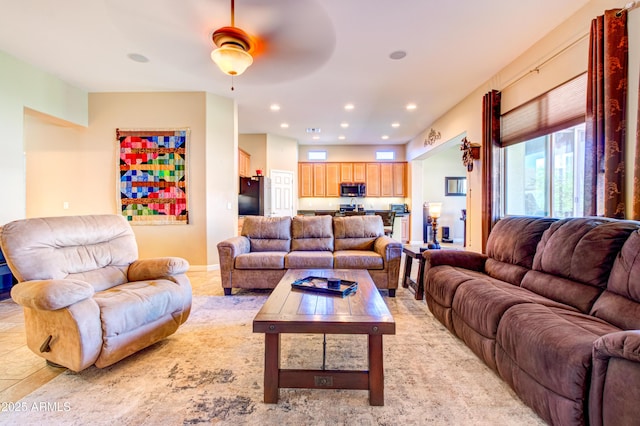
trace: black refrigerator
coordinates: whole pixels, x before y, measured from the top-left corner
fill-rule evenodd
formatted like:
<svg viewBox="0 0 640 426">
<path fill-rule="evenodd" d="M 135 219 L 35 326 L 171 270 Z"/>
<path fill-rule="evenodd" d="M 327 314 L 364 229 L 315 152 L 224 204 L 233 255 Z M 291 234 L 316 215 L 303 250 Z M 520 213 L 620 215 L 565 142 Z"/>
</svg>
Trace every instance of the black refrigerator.
<svg viewBox="0 0 640 426">
<path fill-rule="evenodd" d="M 254 176 L 249 178 L 245 177 L 240 177 L 239 193 L 238 200 L 238 212 L 239 216 L 254 215 L 270 215 L 271 209 L 271 183 L 269 178 L 262 176 Z"/>
</svg>

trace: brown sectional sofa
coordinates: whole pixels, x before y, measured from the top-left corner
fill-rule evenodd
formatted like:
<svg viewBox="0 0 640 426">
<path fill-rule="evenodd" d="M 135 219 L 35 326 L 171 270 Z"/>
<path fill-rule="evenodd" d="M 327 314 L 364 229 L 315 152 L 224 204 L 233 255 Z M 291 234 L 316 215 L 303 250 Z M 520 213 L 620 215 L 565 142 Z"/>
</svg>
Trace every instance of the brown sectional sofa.
<svg viewBox="0 0 640 426">
<path fill-rule="evenodd" d="M 271 217 L 255 216 L 246 216 L 240 236 L 230 238 L 218 244 L 222 284 L 226 295 L 230 295 L 233 288 L 245 288 L 249 289 L 274 288 L 288 269 L 367 269 L 378 289 L 387 289 L 393 298 L 398 285 L 400 260 L 402 252 L 402 244 L 384 235 L 382 219 L 376 215 L 342 217 L 326 216 Z"/>
<path fill-rule="evenodd" d="M 499 221 L 489 237 L 486 254 L 452 251 L 427 251 L 424 278 L 427 303 L 434 316 L 440 321 L 513 388 L 520 398 L 550 424 L 569 425 L 637 425 L 640 417 L 640 280 L 640 223 L 595 217 L 556 220 L 547 218 L 507 217 Z"/>
</svg>

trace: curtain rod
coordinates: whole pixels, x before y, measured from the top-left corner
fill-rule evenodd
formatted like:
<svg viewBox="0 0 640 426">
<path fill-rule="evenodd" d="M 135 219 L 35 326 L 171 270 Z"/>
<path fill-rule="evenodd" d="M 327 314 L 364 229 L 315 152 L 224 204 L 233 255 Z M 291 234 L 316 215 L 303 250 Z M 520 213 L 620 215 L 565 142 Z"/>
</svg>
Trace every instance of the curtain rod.
<svg viewBox="0 0 640 426">
<path fill-rule="evenodd" d="M 577 39 L 571 43 L 542 62 L 534 68 L 530 70 L 513 81 L 509 83 L 500 90 L 501 92 L 517 83 L 521 80 L 529 75 L 534 72 L 539 73 L 541 67 L 542 67 L 552 60 L 559 56 L 563 53 L 571 48 L 589 36 L 589 32 L 581 36 Z"/>
<path fill-rule="evenodd" d="M 630 10 L 636 7 L 640 6 L 640 1 L 639 1 L 635 0 L 637 1 L 632 1 L 626 4 L 623 8 L 619 10 L 616 14 L 617 17 L 620 17 L 625 10 Z"/>
</svg>

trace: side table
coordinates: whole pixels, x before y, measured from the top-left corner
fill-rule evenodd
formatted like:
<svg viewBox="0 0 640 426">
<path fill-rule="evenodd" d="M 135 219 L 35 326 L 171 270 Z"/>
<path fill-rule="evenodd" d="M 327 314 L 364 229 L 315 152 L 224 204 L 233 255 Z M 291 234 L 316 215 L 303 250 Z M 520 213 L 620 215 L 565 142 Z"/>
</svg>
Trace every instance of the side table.
<svg viewBox="0 0 640 426">
<path fill-rule="evenodd" d="M 403 246 L 403 253 L 406 255 L 405 260 L 405 264 L 404 275 L 402 281 L 402 286 L 405 288 L 413 288 L 416 300 L 422 300 L 424 297 L 424 284 L 423 280 L 425 259 L 423 258 L 422 253 L 427 249 L 426 245 L 412 245 L 408 244 Z M 415 281 L 410 277 L 414 259 L 418 261 L 418 275 Z"/>
</svg>

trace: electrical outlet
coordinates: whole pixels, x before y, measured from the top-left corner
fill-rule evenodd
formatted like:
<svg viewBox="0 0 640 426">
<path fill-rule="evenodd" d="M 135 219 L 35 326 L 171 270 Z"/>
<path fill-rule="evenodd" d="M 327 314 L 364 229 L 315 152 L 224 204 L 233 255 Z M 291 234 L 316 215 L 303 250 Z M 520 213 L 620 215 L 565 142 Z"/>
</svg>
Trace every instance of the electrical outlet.
<svg viewBox="0 0 640 426">
<path fill-rule="evenodd" d="M 64 201 L 63 204 L 63 209 L 69 209 L 69 203 L 68 201 Z"/>
</svg>

